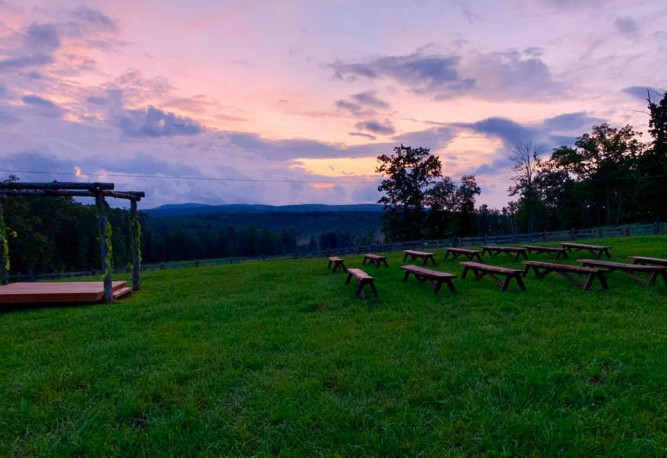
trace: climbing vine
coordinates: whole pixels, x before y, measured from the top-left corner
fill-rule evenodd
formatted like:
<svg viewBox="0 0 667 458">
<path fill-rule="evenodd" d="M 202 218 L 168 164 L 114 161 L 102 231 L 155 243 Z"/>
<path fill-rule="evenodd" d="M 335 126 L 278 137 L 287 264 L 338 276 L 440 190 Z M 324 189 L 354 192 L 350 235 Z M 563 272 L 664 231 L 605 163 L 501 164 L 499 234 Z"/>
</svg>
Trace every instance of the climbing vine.
<svg viewBox="0 0 667 458">
<path fill-rule="evenodd" d="M 131 226 L 135 232 L 136 236 L 136 241 L 133 240 L 133 243 L 136 243 L 136 250 L 138 254 L 138 260 L 140 264 L 142 262 L 141 245 L 141 224 L 138 217 L 136 215 L 131 218 Z"/>
<path fill-rule="evenodd" d="M 113 270 L 113 258 L 112 235 L 112 229 L 111 225 L 108 221 L 106 225 L 106 230 L 104 236 L 107 250 L 105 259 L 104 260 L 104 270 L 102 278 L 103 280 L 107 275 L 111 275 Z"/>
<path fill-rule="evenodd" d="M 1 214 L 0 217 L 0 248 L 4 257 L 4 263 L 5 261 L 4 269 L 5 267 L 5 272 L 9 272 L 10 266 L 9 254 L 8 233 L 8 229 L 5 222 Z"/>
</svg>

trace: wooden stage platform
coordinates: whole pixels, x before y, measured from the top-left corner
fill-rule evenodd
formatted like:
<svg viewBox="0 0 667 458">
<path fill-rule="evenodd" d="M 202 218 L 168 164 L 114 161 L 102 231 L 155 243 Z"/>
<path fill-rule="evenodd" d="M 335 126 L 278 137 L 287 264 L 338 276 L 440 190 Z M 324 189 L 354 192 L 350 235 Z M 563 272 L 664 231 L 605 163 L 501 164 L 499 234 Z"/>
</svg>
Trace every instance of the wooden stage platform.
<svg viewBox="0 0 667 458">
<path fill-rule="evenodd" d="M 92 303 L 104 301 L 104 292 L 103 281 L 96 282 L 27 282 L 11 283 L 0 287 L 0 304 L 73 303 Z M 113 281 L 112 286 L 114 300 L 133 292 L 126 281 Z"/>
</svg>

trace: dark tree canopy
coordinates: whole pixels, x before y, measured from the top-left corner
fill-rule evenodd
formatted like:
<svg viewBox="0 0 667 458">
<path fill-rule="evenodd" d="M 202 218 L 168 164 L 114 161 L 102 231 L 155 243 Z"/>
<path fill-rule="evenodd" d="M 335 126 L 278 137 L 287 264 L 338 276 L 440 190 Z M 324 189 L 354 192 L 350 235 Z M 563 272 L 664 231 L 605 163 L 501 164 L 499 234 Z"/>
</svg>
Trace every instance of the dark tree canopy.
<svg viewBox="0 0 667 458">
<path fill-rule="evenodd" d="M 441 175 L 441 163 L 438 157 L 430 154 L 430 150 L 426 148 L 414 148 L 407 146 L 402 145 L 395 147 L 392 155 L 382 155 L 377 157 L 379 164 L 375 171 L 386 177 L 377 189 L 385 194 L 378 202 L 383 204 L 385 211 L 383 222 L 383 229 L 389 239 L 398 241 L 415 240 L 422 238 L 426 213 L 424 203 L 430 189 Z"/>
</svg>

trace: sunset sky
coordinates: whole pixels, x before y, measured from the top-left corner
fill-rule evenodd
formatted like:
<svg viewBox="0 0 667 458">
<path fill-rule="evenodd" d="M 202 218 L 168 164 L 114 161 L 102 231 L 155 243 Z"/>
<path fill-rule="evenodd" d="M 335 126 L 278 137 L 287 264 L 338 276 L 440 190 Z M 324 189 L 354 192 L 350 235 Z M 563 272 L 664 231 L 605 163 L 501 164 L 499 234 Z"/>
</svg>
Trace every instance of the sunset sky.
<svg viewBox="0 0 667 458">
<path fill-rule="evenodd" d="M 659 100 L 667 87 L 667 4 L 663 1 L 563 0 L 467 1 L 403 0 L 281 0 L 265 1 L 163 0 L 63 1 L 0 0 L 0 178 L 14 172 L 23 181 L 113 181 L 120 190 L 145 190 L 144 209 L 168 203 L 348 204 L 377 202 L 376 158 L 399 144 L 428 147 L 442 159 L 444 173 L 457 181 L 465 174 L 474 174 L 483 190 L 478 202 L 499 208 L 506 204 L 511 165 L 509 154 L 515 144 L 532 141 L 550 152 L 553 147 L 569 143 L 601 121 L 647 130 L 646 90 Z"/>
</svg>

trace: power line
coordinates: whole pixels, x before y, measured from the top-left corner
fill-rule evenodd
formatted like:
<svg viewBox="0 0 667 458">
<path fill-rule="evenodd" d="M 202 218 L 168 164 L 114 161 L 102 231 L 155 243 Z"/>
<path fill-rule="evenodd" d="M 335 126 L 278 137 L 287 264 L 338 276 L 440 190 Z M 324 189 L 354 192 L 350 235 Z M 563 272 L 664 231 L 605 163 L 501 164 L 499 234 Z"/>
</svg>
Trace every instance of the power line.
<svg viewBox="0 0 667 458">
<path fill-rule="evenodd" d="M 312 180 L 267 179 L 235 178 L 207 177 L 194 177 L 170 175 L 145 175 L 112 173 L 99 173 L 95 174 L 91 173 L 61 172 L 30 171 L 24 170 L 14 170 L 0 169 L 0 172 L 15 174 L 21 173 L 30 174 L 59 175 L 97 177 L 114 177 L 137 178 L 160 179 L 172 179 L 196 181 L 210 181 L 233 182 L 253 182 L 286 183 L 323 184 L 378 184 L 374 181 L 362 181 Z"/>
</svg>

